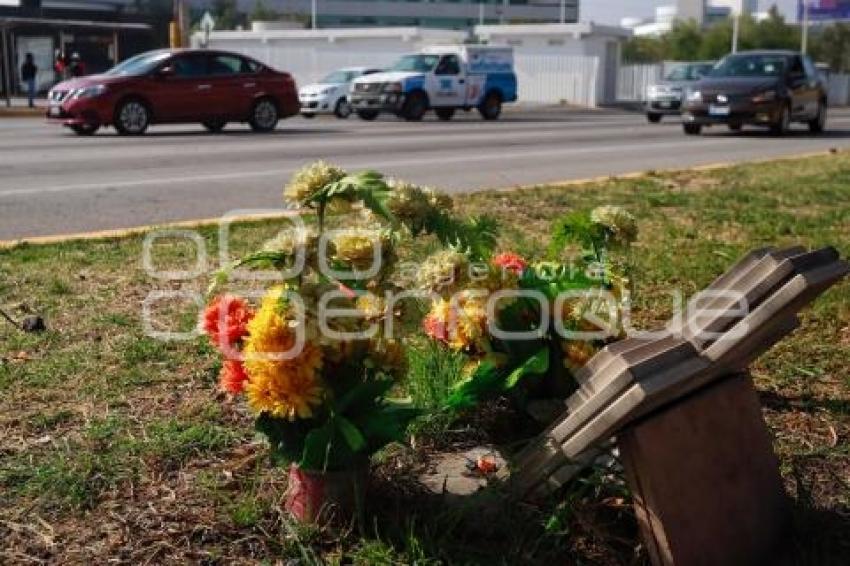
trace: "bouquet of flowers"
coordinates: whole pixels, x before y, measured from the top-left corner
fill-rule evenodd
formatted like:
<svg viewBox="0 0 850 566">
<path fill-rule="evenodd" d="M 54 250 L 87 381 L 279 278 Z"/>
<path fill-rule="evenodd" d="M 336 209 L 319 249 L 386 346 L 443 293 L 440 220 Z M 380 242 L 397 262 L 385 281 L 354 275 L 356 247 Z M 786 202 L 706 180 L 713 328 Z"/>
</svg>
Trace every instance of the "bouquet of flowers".
<svg viewBox="0 0 850 566">
<path fill-rule="evenodd" d="M 285 189 L 284 196 L 290 203 L 315 212 L 317 229 L 293 228 L 284 230 L 257 251 L 219 270 L 210 289 L 213 298 L 204 313 L 203 328 L 223 356 L 219 387 L 232 396 L 243 396 L 256 418 L 256 428 L 268 437 L 273 455 L 292 464 L 297 474 L 349 471 L 364 467 L 370 455 L 388 443 L 401 439 L 410 420 L 417 414 L 409 403 L 389 397 L 393 387 L 406 371 L 406 352 L 402 341 L 391 334 L 391 320 L 400 316 L 402 310 L 392 298 L 399 287 L 395 279 L 397 242 L 423 234 L 433 234 L 441 242 L 461 245 L 470 250 L 491 246 L 495 239 L 494 224 L 485 219 L 458 220 L 451 215 L 451 198 L 411 184 L 390 180 L 373 171 L 353 175 L 320 161 L 297 172 Z M 236 268 L 272 269 L 279 280 L 270 288 L 239 293 L 220 293 Z M 328 229 L 335 219 L 346 228 L 338 230 Z M 260 303 L 254 307 L 248 299 L 258 295 Z"/>
<path fill-rule="evenodd" d="M 470 359 L 464 378 L 457 384 L 448 400 L 448 406 L 457 408 L 473 406 L 486 397 L 511 391 L 527 376 L 548 377 L 555 394 L 566 396 L 575 388 L 571 373 L 583 366 L 604 344 L 623 336 L 624 316 L 629 304 L 628 249 L 637 236 L 636 220 L 626 211 L 617 207 L 607 206 L 588 211 L 569 214 L 555 223 L 550 249 L 551 260 L 532 263 L 515 253 L 505 252 L 483 258 L 455 250 L 441 250 L 427 259 L 420 270 L 418 284 L 436 295 L 423 322 L 424 334 L 447 348 L 466 353 Z M 567 263 L 563 261 L 564 250 L 571 246 L 579 248 Z"/>
</svg>

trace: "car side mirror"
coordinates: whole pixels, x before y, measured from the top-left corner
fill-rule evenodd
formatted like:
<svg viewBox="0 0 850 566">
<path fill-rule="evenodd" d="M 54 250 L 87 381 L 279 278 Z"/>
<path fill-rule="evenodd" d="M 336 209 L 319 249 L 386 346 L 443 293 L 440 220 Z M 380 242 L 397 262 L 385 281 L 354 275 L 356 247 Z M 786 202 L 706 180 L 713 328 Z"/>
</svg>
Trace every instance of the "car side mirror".
<svg viewBox="0 0 850 566">
<path fill-rule="evenodd" d="M 174 67 L 170 65 L 166 65 L 158 70 L 155 75 L 159 78 L 166 78 L 175 76 L 175 71 Z"/>
</svg>

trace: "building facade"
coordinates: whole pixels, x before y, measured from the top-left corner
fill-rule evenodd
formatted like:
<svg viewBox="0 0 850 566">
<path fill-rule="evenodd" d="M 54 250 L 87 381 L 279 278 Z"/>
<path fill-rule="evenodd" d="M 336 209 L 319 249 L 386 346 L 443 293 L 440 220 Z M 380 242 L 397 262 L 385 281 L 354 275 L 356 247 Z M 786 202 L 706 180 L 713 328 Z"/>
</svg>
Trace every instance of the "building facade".
<svg viewBox="0 0 850 566">
<path fill-rule="evenodd" d="M 447 29 L 468 29 L 475 25 L 488 24 L 527 23 L 576 23 L 579 18 L 579 0 L 354 0 L 317 0 L 317 23 L 319 28 L 412 26 Z M 296 19 L 308 25 L 311 19 L 312 0 L 264 0 L 262 5 L 285 17 Z M 237 5 L 240 11 L 250 14 L 256 5 L 256 0 L 238 0 Z M 205 0 L 191 0 L 193 7 L 203 8 L 208 4 Z"/>
<path fill-rule="evenodd" d="M 23 93 L 19 69 L 26 53 L 32 53 L 38 68 L 37 89 L 44 92 L 60 78 L 53 68 L 58 53 L 79 54 L 88 73 L 101 72 L 113 66 L 116 62 L 153 46 L 151 26 L 142 16 L 134 12 L 135 0 L 82 0 L 73 2 L 65 0 L 0 0 L 0 94 L 6 97 Z"/>
</svg>

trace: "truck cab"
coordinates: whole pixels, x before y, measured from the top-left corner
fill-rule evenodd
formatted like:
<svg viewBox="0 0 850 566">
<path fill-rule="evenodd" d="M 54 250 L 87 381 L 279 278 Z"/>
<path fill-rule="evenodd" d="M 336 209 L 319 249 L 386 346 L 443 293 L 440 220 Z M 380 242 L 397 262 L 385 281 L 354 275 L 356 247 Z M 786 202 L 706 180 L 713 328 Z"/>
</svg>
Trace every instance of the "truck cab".
<svg viewBox="0 0 850 566">
<path fill-rule="evenodd" d="M 402 56 L 388 71 L 361 77 L 353 81 L 349 97 L 353 109 L 361 119 L 374 120 L 381 112 L 389 112 L 410 121 L 419 121 L 432 108 L 441 120 L 450 120 L 457 109 L 469 110 L 476 108 L 485 120 L 495 120 L 501 115 L 502 104 L 517 101 L 517 81 L 513 63 L 513 50 L 509 47 L 458 45 L 429 47 L 417 53 Z"/>
</svg>

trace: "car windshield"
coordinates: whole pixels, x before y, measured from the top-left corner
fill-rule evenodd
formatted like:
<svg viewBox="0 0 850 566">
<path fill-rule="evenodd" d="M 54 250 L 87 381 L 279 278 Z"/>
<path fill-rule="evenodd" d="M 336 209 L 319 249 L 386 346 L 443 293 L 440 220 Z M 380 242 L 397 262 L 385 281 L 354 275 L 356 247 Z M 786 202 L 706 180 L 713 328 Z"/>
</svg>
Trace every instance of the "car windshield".
<svg viewBox="0 0 850 566">
<path fill-rule="evenodd" d="M 687 65 L 680 65 L 673 68 L 667 75 L 665 79 L 669 81 L 695 81 L 706 75 L 712 69 L 712 65 L 708 64 L 689 64 Z"/>
<path fill-rule="evenodd" d="M 104 74 L 119 76 L 136 76 L 145 74 L 151 71 L 160 63 L 172 55 L 167 51 L 155 51 L 141 54 L 130 58 L 109 70 Z"/>
<path fill-rule="evenodd" d="M 437 64 L 440 58 L 438 55 L 426 55 L 420 54 L 418 55 L 411 55 L 405 56 L 398 60 L 391 69 L 392 71 L 415 72 L 431 72 Z"/>
<path fill-rule="evenodd" d="M 329 74 L 322 79 L 321 83 L 330 84 L 337 84 L 348 83 L 361 74 L 358 72 L 348 70 L 350 71 L 335 71 Z"/>
<path fill-rule="evenodd" d="M 783 75 L 787 62 L 786 57 L 779 55 L 731 55 L 719 62 L 709 74 L 713 77 L 777 77 Z"/>
</svg>

